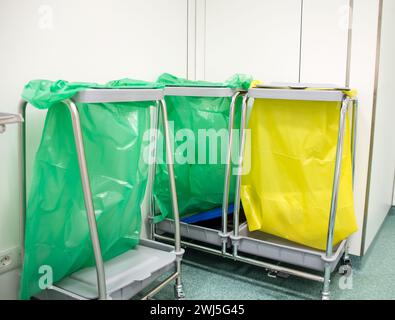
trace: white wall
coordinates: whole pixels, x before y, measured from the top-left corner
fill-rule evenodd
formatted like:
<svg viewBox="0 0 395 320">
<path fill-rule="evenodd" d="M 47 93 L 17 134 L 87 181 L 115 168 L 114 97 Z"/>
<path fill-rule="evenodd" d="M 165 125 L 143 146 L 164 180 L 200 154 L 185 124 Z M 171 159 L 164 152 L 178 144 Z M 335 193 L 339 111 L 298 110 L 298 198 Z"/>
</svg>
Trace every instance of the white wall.
<svg viewBox="0 0 395 320">
<path fill-rule="evenodd" d="M 394 130 L 395 112 L 395 103 L 393 97 L 395 90 L 395 83 L 394 79 L 395 69 L 395 39 L 394 35 L 395 25 L 395 1 L 391 0 L 384 0 L 383 5 L 382 28 L 381 37 L 380 62 L 377 93 L 377 104 L 375 114 L 374 128 L 373 151 L 371 174 L 369 193 L 369 200 L 366 232 L 365 236 L 364 251 L 368 249 L 392 205 L 393 195 L 393 189 L 395 166 L 395 134 Z"/>
<path fill-rule="evenodd" d="M 187 2 L 183 0 L 119 0 L 115 1 L 97 0 L 70 0 L 66 1 L 52 0 L 0 0 L 0 112 L 17 112 L 17 103 L 24 84 L 29 80 L 38 78 L 59 79 L 66 79 L 70 81 L 82 81 L 103 82 L 124 77 L 153 80 L 162 72 L 169 72 L 182 76 L 187 76 Z M 17 127 L 9 128 L 6 133 L 0 137 L 0 252 L 19 246 L 19 236 L 17 168 Z M 42 116 L 35 112 L 35 116 L 28 115 L 30 124 L 29 154 L 31 159 L 40 134 Z M 17 272 L 10 272 L 0 276 L 0 299 L 15 297 L 15 290 L 5 291 L 9 283 L 16 284 Z"/>
<path fill-rule="evenodd" d="M 216 0 L 214 1 L 206 1 L 204 67 L 203 75 L 205 79 L 214 80 L 223 80 L 235 73 L 252 74 L 255 78 L 267 81 L 284 81 L 293 82 L 298 81 L 299 71 L 300 36 L 300 24 L 301 0 L 243 0 Z"/>
<path fill-rule="evenodd" d="M 347 50 L 349 19 L 349 0 L 303 0 L 303 15 L 301 67 L 300 81 L 307 83 L 331 83 L 344 86 L 346 79 Z"/>
</svg>

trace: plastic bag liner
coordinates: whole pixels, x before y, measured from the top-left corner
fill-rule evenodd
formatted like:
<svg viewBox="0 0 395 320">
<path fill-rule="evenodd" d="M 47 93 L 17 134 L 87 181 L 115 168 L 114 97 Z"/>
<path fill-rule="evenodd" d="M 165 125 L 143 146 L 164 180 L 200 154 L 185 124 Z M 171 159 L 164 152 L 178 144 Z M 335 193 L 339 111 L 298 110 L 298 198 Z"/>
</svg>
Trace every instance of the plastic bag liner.
<svg viewBox="0 0 395 320">
<path fill-rule="evenodd" d="M 245 164 L 250 162 L 251 166 L 249 173 L 242 177 L 241 198 L 250 231 L 258 230 L 271 234 L 314 248 L 325 250 L 329 219 L 339 123 L 340 102 L 322 102 L 255 99 L 248 126 L 251 131 L 251 144 L 245 146 Z M 352 169 L 351 138 L 349 121 L 347 121 L 343 153 L 338 205 L 334 236 L 334 246 L 357 230 L 357 225 L 354 210 L 352 184 Z"/>
<path fill-rule="evenodd" d="M 171 96 L 165 96 L 170 124 L 170 134 L 174 137 L 174 167 L 180 216 L 184 217 L 215 208 L 222 205 L 225 169 L 225 157 L 227 149 L 221 148 L 221 133 L 228 133 L 229 117 L 231 98 Z M 166 163 L 158 163 L 154 187 L 154 197 L 161 213 L 154 218 L 154 222 L 159 222 L 167 217 L 172 218 L 171 201 L 169 190 L 169 178 Z M 169 74 L 162 74 L 156 82 L 169 86 L 215 87 L 248 88 L 252 79 L 243 75 L 236 75 L 224 83 L 216 83 L 201 81 L 192 81 L 175 77 Z M 199 133 L 208 129 L 218 134 L 217 147 L 212 147 L 210 139 L 199 139 Z M 241 97 L 237 100 L 235 122 L 235 128 L 238 128 L 239 122 L 241 101 Z M 182 148 L 186 141 L 194 138 L 194 153 Z M 232 179 L 230 188 L 231 192 L 230 200 L 233 201 L 233 192 L 235 179 Z M 184 130 L 188 130 L 189 134 L 181 138 L 176 136 Z M 180 156 L 187 158 L 186 162 L 178 161 Z M 202 158 L 201 150 L 205 150 L 206 155 Z M 210 161 L 210 156 L 217 161 Z M 217 155 L 213 155 L 213 148 Z"/>
<path fill-rule="evenodd" d="M 21 299 L 27 299 L 36 294 L 52 280 L 56 282 L 68 275 L 82 268 L 94 265 L 94 256 L 89 231 L 69 109 L 61 101 L 71 97 L 78 91 L 88 88 L 116 88 L 137 87 L 155 88 L 159 85 L 126 79 L 102 85 L 91 83 L 69 83 L 65 81 L 54 82 L 43 80 L 32 81 L 26 85 L 22 97 L 37 108 L 48 109 L 41 141 L 35 158 L 26 216 L 25 245 L 25 253 L 21 283 Z M 150 125 L 149 107 L 155 103 L 150 102 L 132 102 L 130 103 L 110 103 L 78 104 L 88 169 L 101 247 L 104 260 L 110 259 L 132 248 L 138 243 L 141 223 L 140 206 L 146 189 L 148 168 L 143 159 L 143 152 L 145 145 L 141 138 Z"/>
</svg>

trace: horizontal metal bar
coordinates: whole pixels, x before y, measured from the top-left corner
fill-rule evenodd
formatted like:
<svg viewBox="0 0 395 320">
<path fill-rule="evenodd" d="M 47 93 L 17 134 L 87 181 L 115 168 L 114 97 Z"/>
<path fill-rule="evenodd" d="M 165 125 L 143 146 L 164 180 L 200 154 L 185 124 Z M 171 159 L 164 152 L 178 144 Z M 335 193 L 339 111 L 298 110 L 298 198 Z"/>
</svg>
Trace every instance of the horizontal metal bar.
<svg viewBox="0 0 395 320">
<path fill-rule="evenodd" d="M 9 124 L 19 123 L 23 122 L 23 119 L 21 115 L 17 114 L 4 113 L 0 113 L 0 125 L 4 125 Z"/>
<path fill-rule="evenodd" d="M 147 101 L 155 101 L 163 99 L 163 89 L 87 89 L 77 93 L 72 99 L 75 103 L 97 103 L 124 102 Z"/>
<path fill-rule="evenodd" d="M 340 102 L 343 100 L 344 94 L 342 91 L 330 90 L 309 90 L 275 89 L 255 88 L 251 88 L 248 92 L 248 96 L 252 98 L 263 99 L 270 99 L 291 100 L 314 101 Z"/>
<path fill-rule="evenodd" d="M 55 285 L 46 290 L 53 290 L 70 297 L 77 300 L 88 300 L 88 299 L 82 296 L 70 291 L 59 287 Z"/>
<path fill-rule="evenodd" d="M 344 87 L 338 86 L 334 84 L 328 83 L 291 83 L 275 82 L 271 82 L 273 83 L 263 84 L 257 84 L 256 86 L 257 88 L 278 89 L 313 89 L 326 90 L 347 91 L 351 89 L 348 87 Z"/>
<path fill-rule="evenodd" d="M 320 255 L 324 261 L 327 261 L 325 251 L 320 250 L 312 248 L 309 248 L 299 244 L 288 241 L 287 244 L 277 242 L 268 240 L 262 240 L 247 236 L 242 236 L 238 239 L 249 239 L 254 241 L 255 245 L 268 245 L 283 249 L 290 250 L 305 254 L 309 254 Z M 332 255 L 332 259 L 335 260 L 337 255 L 336 253 L 343 250 L 346 242 L 346 240 L 342 240 L 340 244 L 336 246 L 336 251 L 334 255 Z M 247 222 L 245 222 L 240 225 L 239 230 L 246 229 L 247 227 Z M 232 234 L 229 236 L 231 240 L 237 240 L 237 236 L 236 239 Z"/>
<path fill-rule="evenodd" d="M 206 247 L 196 244 L 184 241 L 181 241 L 181 244 L 185 246 L 212 254 L 220 256 L 222 256 L 222 252 L 221 250 L 217 250 L 210 248 Z M 154 234 L 154 238 L 160 240 L 166 241 L 171 243 L 174 242 L 174 239 L 172 238 L 156 234 Z"/>
<path fill-rule="evenodd" d="M 242 262 L 246 263 L 267 269 L 273 270 L 278 272 L 282 272 L 287 274 L 314 281 L 323 282 L 324 278 L 320 276 L 310 273 L 290 268 L 272 264 L 238 255 L 235 257 L 231 254 L 227 253 L 223 254 L 222 251 L 209 248 L 199 245 L 183 241 L 182 240 L 182 244 L 191 248 L 212 254 L 233 260 Z M 155 234 L 154 237 L 160 240 L 171 241 L 175 241 L 171 238 Z"/>
<path fill-rule="evenodd" d="M 164 91 L 166 96 L 180 96 L 201 97 L 232 97 L 236 92 L 241 90 L 224 87 L 173 87 L 169 86 L 171 87 L 166 87 Z"/>
<path fill-rule="evenodd" d="M 256 260 L 238 255 L 237 255 L 235 260 L 251 264 L 256 266 L 261 267 L 280 272 L 306 279 L 319 282 L 324 282 L 324 277 L 302 271 L 297 270 L 272 264 Z M 233 257 L 233 254 L 229 256 Z"/>
<path fill-rule="evenodd" d="M 179 274 L 180 273 L 176 272 L 174 273 L 162 282 L 156 287 L 153 289 L 142 298 L 140 299 L 143 300 L 147 300 L 155 295 L 159 292 L 166 286 L 171 282 L 176 279 L 179 275 Z"/>
</svg>

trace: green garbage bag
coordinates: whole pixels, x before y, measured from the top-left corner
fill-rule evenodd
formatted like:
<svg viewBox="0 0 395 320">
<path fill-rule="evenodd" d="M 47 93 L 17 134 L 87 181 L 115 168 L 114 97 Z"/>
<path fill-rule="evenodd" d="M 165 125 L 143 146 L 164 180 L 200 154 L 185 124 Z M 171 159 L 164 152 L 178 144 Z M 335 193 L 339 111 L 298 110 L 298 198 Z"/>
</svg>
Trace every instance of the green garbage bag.
<svg viewBox="0 0 395 320">
<path fill-rule="evenodd" d="M 185 217 L 221 206 L 223 198 L 224 178 L 226 164 L 220 160 L 226 158 L 226 151 L 221 146 L 221 132 L 228 131 L 231 97 L 199 97 L 165 96 L 168 112 L 170 135 L 174 137 L 174 145 L 173 149 L 174 167 L 180 216 Z M 169 190 L 169 179 L 167 167 L 162 158 L 158 160 L 154 189 L 154 197 L 161 214 L 154 216 L 154 222 L 158 223 L 167 217 L 172 218 L 171 201 Z M 248 89 L 253 78 L 237 74 L 224 83 L 216 83 L 201 81 L 192 81 L 175 77 L 169 74 L 162 74 L 156 81 L 166 86 L 224 87 Z M 195 152 L 186 156 L 188 160 L 184 163 L 176 161 L 186 140 L 177 140 L 177 132 L 187 128 L 195 140 Z M 199 139 L 199 131 L 203 129 L 211 129 L 218 133 L 217 147 L 213 149 L 209 139 Z M 235 129 L 239 125 L 241 97 L 236 101 Z M 233 175 L 230 188 L 230 200 L 235 196 L 233 190 L 235 180 Z M 205 160 L 201 160 L 203 148 L 205 151 Z M 217 159 L 217 161 L 210 161 L 210 156 L 212 160 Z"/>
<path fill-rule="evenodd" d="M 154 84 L 126 79 L 122 79 L 103 85 L 91 83 L 69 83 L 65 81 L 54 82 L 43 80 L 32 81 L 26 85 L 22 97 L 37 108 L 48 109 L 41 141 L 35 159 L 26 215 L 25 244 L 25 253 L 21 283 L 21 298 L 26 299 L 38 293 L 41 289 L 43 267 L 52 269 L 53 283 L 82 268 L 94 265 L 94 258 L 88 225 L 70 115 L 67 107 L 61 101 L 86 88 L 160 87 Z M 141 223 L 140 206 L 145 193 L 148 167 L 143 158 L 143 151 L 146 144 L 141 138 L 150 125 L 149 106 L 154 105 L 151 101 L 150 102 L 78 104 L 84 141 L 85 151 L 101 247 L 104 260 L 110 259 L 132 248 L 138 243 Z"/>
</svg>

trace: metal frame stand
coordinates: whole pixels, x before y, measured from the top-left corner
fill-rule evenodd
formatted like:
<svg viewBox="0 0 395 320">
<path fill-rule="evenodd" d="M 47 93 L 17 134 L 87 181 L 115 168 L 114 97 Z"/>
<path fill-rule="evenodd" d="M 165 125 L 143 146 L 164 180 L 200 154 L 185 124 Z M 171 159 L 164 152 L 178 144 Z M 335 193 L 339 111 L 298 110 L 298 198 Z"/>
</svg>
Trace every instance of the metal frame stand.
<svg viewBox="0 0 395 320">
<path fill-rule="evenodd" d="M 347 240 L 343 241 L 335 255 L 333 251 L 333 237 L 341 169 L 341 161 L 343 148 L 345 124 L 349 103 L 353 101 L 352 114 L 352 158 L 353 172 L 355 167 L 356 127 L 358 100 L 348 98 L 341 90 L 319 90 L 309 91 L 305 90 L 261 89 L 250 89 L 246 95 L 239 93 L 243 96 L 240 132 L 240 144 L 238 164 L 238 172 L 235 195 L 233 223 L 233 232 L 227 232 L 227 219 L 231 165 L 231 150 L 228 150 L 225 177 L 222 213 L 222 232 L 218 233 L 222 240 L 222 248 L 219 250 L 187 241 L 180 241 L 184 246 L 229 259 L 242 262 L 261 267 L 275 275 L 291 275 L 323 283 L 322 299 L 329 299 L 330 295 L 329 287 L 331 272 L 335 263 L 339 261 L 337 256 L 339 253 L 343 254 L 343 265 L 349 265 L 348 246 Z M 239 254 L 239 245 L 248 238 L 239 235 L 240 190 L 245 140 L 245 131 L 247 120 L 248 105 L 251 100 L 256 98 L 269 99 L 325 101 L 341 102 L 339 128 L 333 186 L 333 192 L 331 202 L 330 217 L 328 223 L 327 248 L 324 253 L 315 254 L 315 259 L 324 264 L 324 276 L 313 273 L 262 261 L 254 258 L 246 257 Z M 231 107 L 229 123 L 229 146 L 233 144 L 234 103 Z M 298 253 L 304 256 L 306 251 L 289 246 L 285 249 L 287 253 Z M 172 242 L 172 238 L 162 235 L 156 234 L 154 229 L 153 238 L 167 242 Z M 254 245 L 262 247 L 264 251 L 270 243 L 256 241 Z M 234 249 L 232 253 L 227 253 L 227 242 L 230 238 Z M 272 249 L 283 250 L 285 246 L 273 244 Z M 176 88 L 172 88 L 171 95 L 176 95 Z M 232 103 L 236 100 L 237 96 L 233 96 Z M 200 242 L 204 242 L 203 236 Z"/>
<path fill-rule="evenodd" d="M 330 213 L 327 237 L 326 251 L 325 262 L 324 281 L 322 295 L 322 300 L 330 300 L 330 274 L 331 276 L 330 267 L 330 263 L 332 259 L 333 249 L 333 241 L 335 224 L 337 209 L 339 188 L 340 182 L 341 169 L 341 165 L 343 150 L 345 128 L 346 118 L 348 107 L 350 99 L 346 96 L 342 102 L 340 112 L 339 129 L 338 136 L 335 166 L 332 194 Z"/>
<path fill-rule="evenodd" d="M 243 161 L 244 157 L 245 139 L 245 130 L 247 121 L 247 117 L 248 103 L 249 99 L 248 94 L 243 97 L 242 108 L 242 112 L 240 130 L 241 141 L 239 151 L 239 155 L 237 173 L 236 183 L 235 198 L 234 207 L 233 224 L 234 226 L 232 235 L 229 237 L 232 239 L 233 249 L 233 256 L 236 260 L 238 256 L 238 247 L 240 238 L 239 235 L 239 221 L 240 203 L 241 205 L 240 196 L 240 191 L 242 171 Z M 227 176 L 231 173 L 227 171 L 226 176 Z"/>
<path fill-rule="evenodd" d="M 171 152 L 170 138 L 168 124 L 166 103 L 163 98 L 163 90 L 153 89 L 104 89 L 96 90 L 95 89 L 82 91 L 71 99 L 63 101 L 70 113 L 72 122 L 74 138 L 76 144 L 76 148 L 84 196 L 84 200 L 87 216 L 91 240 L 94 252 L 98 289 L 98 298 L 101 300 L 111 299 L 107 293 L 105 272 L 98 233 L 89 179 L 84 147 L 83 137 L 78 109 L 75 103 L 133 102 L 134 101 L 157 101 L 156 107 L 161 109 L 162 118 L 164 127 L 166 144 L 168 165 L 173 212 L 174 218 L 177 226 L 179 226 L 179 217 L 177 197 L 173 165 L 173 157 Z M 181 278 L 181 266 L 182 256 L 184 252 L 181 248 L 179 228 L 176 228 L 174 239 L 175 244 L 174 249 L 176 256 L 176 272 L 158 286 L 149 292 L 144 298 L 147 299 L 151 297 L 161 290 L 164 286 L 174 279 L 176 280 L 175 290 L 177 299 L 184 298 L 183 288 Z M 23 239 L 26 209 L 26 126 L 24 122 L 20 131 L 20 160 L 21 204 L 22 245 L 25 239 Z M 22 100 L 19 105 L 21 115 L 25 118 L 27 102 Z M 60 288 L 53 287 L 59 291 L 67 291 Z M 69 295 L 76 296 L 75 294 L 68 292 Z"/>
<path fill-rule="evenodd" d="M 177 299 L 181 299 L 185 298 L 181 276 L 181 264 L 182 256 L 184 252 L 181 248 L 180 227 L 180 223 L 178 206 L 177 195 L 174 172 L 174 163 L 171 144 L 168 122 L 167 108 L 165 100 L 161 99 L 160 103 L 165 135 L 166 152 L 170 186 L 172 199 L 173 214 L 175 222 L 175 252 L 177 256 L 176 271 L 178 275 L 176 279 L 175 289 L 175 294 Z"/>
<path fill-rule="evenodd" d="M 229 237 L 227 228 L 228 220 L 228 206 L 229 202 L 230 182 L 231 174 L 230 176 L 231 167 L 233 138 L 233 134 L 235 111 L 236 101 L 239 96 L 243 95 L 243 100 L 245 96 L 241 92 L 236 92 L 232 97 L 230 108 L 229 124 L 228 128 L 229 132 L 229 140 L 227 154 L 227 159 L 225 175 L 224 188 L 222 210 L 222 232 L 219 233 L 219 235 L 222 239 L 222 253 L 224 256 L 227 252 L 228 237 Z"/>
<path fill-rule="evenodd" d="M 352 134 L 352 144 L 353 170 L 355 162 L 356 120 L 358 103 L 356 99 L 352 100 L 344 94 L 341 99 L 340 117 L 335 166 L 331 202 L 330 215 L 328 224 L 327 241 L 325 254 L 322 258 L 325 263 L 324 277 L 315 276 L 311 274 L 286 268 L 285 269 L 276 265 L 260 264 L 272 271 L 276 274 L 280 272 L 293 275 L 312 280 L 323 282 L 322 300 L 330 300 L 330 287 L 331 265 L 335 260 L 333 256 L 333 240 L 338 198 L 341 169 L 341 163 L 343 151 L 344 137 L 347 114 L 350 101 L 353 101 Z M 243 115 L 241 120 L 242 140 L 239 153 L 239 166 L 236 187 L 234 221 L 234 231 L 231 237 L 233 244 L 233 258 L 253 264 L 258 265 L 255 260 L 246 261 L 246 259 L 238 255 L 238 245 L 241 238 L 239 235 L 239 221 L 240 199 L 241 173 L 244 154 L 245 135 L 247 107 L 251 96 L 247 95 L 243 101 Z M 280 98 L 281 90 L 267 91 L 267 96 L 260 97 L 272 99 Z M 349 264 L 348 247 L 348 243 L 345 244 L 343 263 Z M 300 99 L 297 94 L 293 96 L 294 92 L 287 92 L 293 99 L 288 100 L 295 100 Z M 314 95 L 318 94 L 313 100 L 320 101 L 319 95 L 321 93 L 318 91 L 313 93 Z M 329 97 L 326 101 L 332 101 Z"/>
<path fill-rule="evenodd" d="M 229 113 L 229 121 L 228 125 L 229 131 L 229 147 L 227 151 L 227 167 L 225 181 L 223 200 L 221 222 L 222 220 L 221 230 L 215 231 L 220 239 L 221 245 L 221 250 L 210 249 L 224 256 L 227 255 L 227 251 L 229 235 L 227 227 L 228 219 L 228 205 L 229 197 L 230 179 L 231 159 L 232 155 L 233 133 L 232 134 L 236 109 L 236 102 L 237 98 L 245 94 L 241 90 L 222 87 L 166 87 L 165 92 L 165 96 L 177 96 L 200 97 L 216 97 L 231 98 Z M 157 234 L 155 226 L 152 227 L 151 234 L 152 238 L 168 242 L 172 242 L 171 238 L 170 238 Z M 154 197 L 151 197 L 151 208 L 153 208 L 151 212 L 152 220 L 155 213 Z M 200 247 L 199 245 L 193 244 L 187 241 L 182 241 L 182 244 L 188 247 Z M 192 226 L 197 230 L 208 229 L 197 226 Z M 175 232 L 180 232 L 176 230 L 178 227 L 175 221 L 174 226 Z"/>
</svg>

